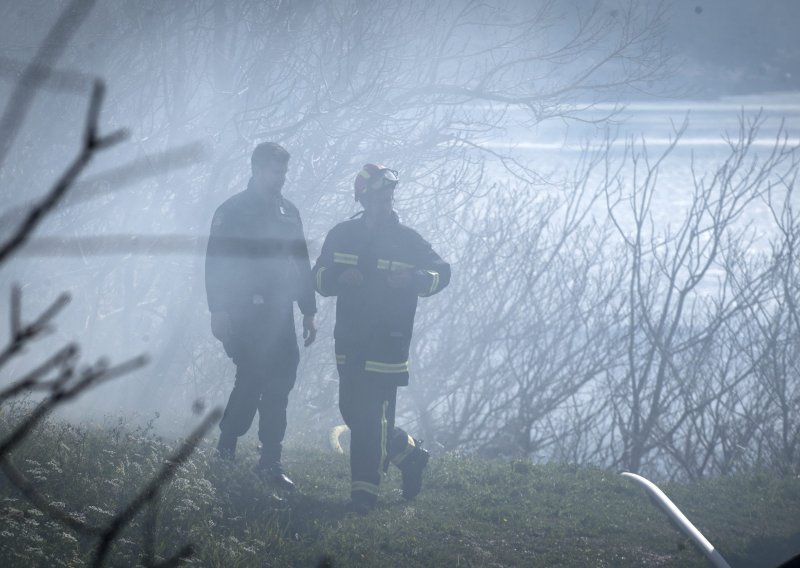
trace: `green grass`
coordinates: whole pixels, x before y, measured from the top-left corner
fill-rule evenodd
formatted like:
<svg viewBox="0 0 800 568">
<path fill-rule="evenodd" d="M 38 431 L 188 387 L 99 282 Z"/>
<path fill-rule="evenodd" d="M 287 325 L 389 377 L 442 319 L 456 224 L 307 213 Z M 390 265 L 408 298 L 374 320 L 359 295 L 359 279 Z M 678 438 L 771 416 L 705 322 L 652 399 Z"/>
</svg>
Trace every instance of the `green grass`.
<svg viewBox="0 0 800 568">
<path fill-rule="evenodd" d="M 157 554 L 167 558 L 188 540 L 197 548 L 191 564 L 207 566 L 313 566 L 326 556 L 337 566 L 706 566 L 705 560 L 634 485 L 615 474 L 595 468 L 486 461 L 463 455 L 438 456 L 431 460 L 422 495 L 410 505 L 400 497 L 398 472 L 392 470 L 383 484 L 380 509 L 364 517 L 345 516 L 343 509 L 349 490 L 349 471 L 346 457 L 317 449 L 287 448 L 284 465 L 299 487 L 296 494 L 280 499 L 251 472 L 256 459 L 256 447 L 245 445 L 235 466 L 217 462 L 210 448 L 201 448 L 163 490 L 158 519 Z M 146 428 L 128 429 L 121 423 L 92 428 L 51 422 L 38 429 L 14 455 L 14 460 L 58 506 L 88 520 L 101 521 L 126 503 L 158 467 L 171 448 Z M 662 488 L 734 566 L 770 566 L 800 551 L 800 479 L 756 474 L 710 480 L 693 484 L 662 484 Z M 2 479 L 0 489 L 0 566 L 81 566 L 91 554 L 94 541 L 69 532 L 36 511 Z M 142 518 L 137 518 L 113 549 L 112 565 L 134 565 L 141 557 Z M 0 415 L 0 426 L 4 432 L 10 419 L 8 410 Z"/>
</svg>

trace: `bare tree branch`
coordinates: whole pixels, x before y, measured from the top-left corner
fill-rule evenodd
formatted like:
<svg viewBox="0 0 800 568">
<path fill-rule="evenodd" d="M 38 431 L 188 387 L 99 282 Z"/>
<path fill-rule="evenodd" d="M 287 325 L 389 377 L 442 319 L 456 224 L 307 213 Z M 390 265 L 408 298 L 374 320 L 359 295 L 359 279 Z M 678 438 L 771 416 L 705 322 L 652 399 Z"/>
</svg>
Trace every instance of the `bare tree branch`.
<svg viewBox="0 0 800 568">
<path fill-rule="evenodd" d="M 27 66 L 18 80 L 0 119 L 0 166 L 4 163 L 6 156 L 11 148 L 33 102 L 35 93 L 48 77 L 48 70 L 59 56 L 93 7 L 95 0 L 74 0 L 61 13 L 58 19 L 40 45 L 34 58 Z"/>
<path fill-rule="evenodd" d="M 43 65 L 35 66 L 23 63 L 7 57 L 0 56 L 0 78 L 13 81 L 19 83 L 23 73 L 28 72 L 32 80 L 37 83 L 37 88 L 46 89 L 50 91 L 81 94 L 85 93 L 91 89 L 96 77 L 73 70 L 64 70 L 56 69 Z"/>
<path fill-rule="evenodd" d="M 205 435 L 220 419 L 222 415 L 222 408 L 216 408 L 209 413 L 172 456 L 165 463 L 161 469 L 130 504 L 112 519 L 104 530 L 96 550 L 92 565 L 96 567 L 101 566 L 119 532 L 127 526 L 140 509 L 157 497 L 160 488 L 172 477 L 183 462 L 185 462 Z"/>
<path fill-rule="evenodd" d="M 70 302 L 70 294 L 63 293 L 31 323 L 23 325 L 21 318 L 21 290 L 18 285 L 12 285 L 10 317 L 12 334 L 9 342 L 0 353 L 0 369 L 25 346 L 27 342 L 50 329 L 50 322 Z"/>
<path fill-rule="evenodd" d="M 98 80 L 95 83 L 90 102 L 87 120 L 84 133 L 83 147 L 78 156 L 62 175 L 50 191 L 29 213 L 15 233 L 0 246 L 0 267 L 14 251 L 22 246 L 44 217 L 56 206 L 75 180 L 92 158 L 96 152 L 116 144 L 127 136 L 126 131 L 120 130 L 104 137 L 98 137 L 97 130 L 97 125 L 105 88 L 102 82 Z"/>
</svg>

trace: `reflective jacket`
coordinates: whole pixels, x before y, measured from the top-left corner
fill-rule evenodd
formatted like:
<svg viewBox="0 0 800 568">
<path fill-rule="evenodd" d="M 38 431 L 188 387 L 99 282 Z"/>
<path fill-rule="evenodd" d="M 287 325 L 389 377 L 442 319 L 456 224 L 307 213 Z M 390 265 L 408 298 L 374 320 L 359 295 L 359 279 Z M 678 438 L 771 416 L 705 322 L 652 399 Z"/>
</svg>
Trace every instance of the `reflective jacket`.
<svg viewBox="0 0 800 568">
<path fill-rule="evenodd" d="M 375 231 L 370 231 L 363 216 L 338 224 L 327 235 L 319 257 L 312 272 L 317 292 L 323 296 L 337 296 L 336 319 L 334 334 L 337 365 L 358 374 L 365 373 L 375 379 L 402 386 L 408 384 L 409 350 L 418 298 L 436 294 L 448 285 L 450 278 L 450 267 L 417 232 L 399 222 L 394 213 L 391 221 L 381 226 Z M 386 279 L 392 270 L 411 269 L 413 276 L 409 286 L 400 289 L 390 287 Z M 361 286 L 344 286 L 336 281 L 347 268 L 357 268 L 364 277 Z"/>
<path fill-rule="evenodd" d="M 249 186 L 246 190 L 231 197 L 219 206 L 213 217 L 206 258 L 205 277 L 208 305 L 211 312 L 226 311 L 233 317 L 260 312 L 280 326 L 293 327 L 292 302 L 296 300 L 303 314 L 310 315 L 316 312 L 315 296 L 313 291 L 307 247 L 298 210 L 290 201 L 280 195 L 267 197 Z"/>
</svg>

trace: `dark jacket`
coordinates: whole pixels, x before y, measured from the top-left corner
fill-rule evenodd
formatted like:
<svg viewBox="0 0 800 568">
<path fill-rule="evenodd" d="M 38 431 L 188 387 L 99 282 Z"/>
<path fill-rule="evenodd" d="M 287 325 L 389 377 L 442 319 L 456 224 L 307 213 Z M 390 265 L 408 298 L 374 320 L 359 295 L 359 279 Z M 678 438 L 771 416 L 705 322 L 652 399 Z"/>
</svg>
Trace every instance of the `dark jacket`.
<svg viewBox="0 0 800 568">
<path fill-rule="evenodd" d="M 428 296 L 439 293 L 450 281 L 450 267 L 416 231 L 402 225 L 394 214 L 392 220 L 374 232 L 370 232 L 363 217 L 337 224 L 327 235 L 320 255 L 312 272 L 317 292 L 324 296 L 338 296 L 334 336 L 337 364 L 358 373 L 365 372 L 377 380 L 383 380 L 400 386 L 408 384 L 408 357 L 418 296 Z M 410 287 L 398 289 L 389 287 L 386 279 L 391 270 L 412 269 L 414 275 Z M 337 279 L 344 270 L 351 267 L 358 268 L 365 279 L 361 286 L 345 287 L 338 284 Z"/>
<path fill-rule="evenodd" d="M 266 198 L 249 186 L 246 190 L 231 197 L 218 207 L 213 218 L 206 256 L 205 279 L 209 311 L 227 311 L 235 321 L 237 317 L 260 313 L 266 317 L 285 322 L 288 314 L 293 327 L 292 302 L 296 300 L 302 313 L 309 316 L 317 311 L 310 272 L 309 257 L 299 212 L 289 200 L 281 196 Z"/>
</svg>

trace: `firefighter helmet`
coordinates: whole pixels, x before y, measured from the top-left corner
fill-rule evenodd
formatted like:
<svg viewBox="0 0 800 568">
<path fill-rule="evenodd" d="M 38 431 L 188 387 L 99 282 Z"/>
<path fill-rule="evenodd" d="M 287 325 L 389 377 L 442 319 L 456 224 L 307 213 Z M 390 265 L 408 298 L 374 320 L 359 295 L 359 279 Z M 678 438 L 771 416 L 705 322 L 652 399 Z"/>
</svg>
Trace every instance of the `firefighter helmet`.
<svg viewBox="0 0 800 568">
<path fill-rule="evenodd" d="M 395 188 L 399 180 L 397 171 L 381 165 L 369 163 L 365 164 L 354 180 L 355 200 L 360 201 L 363 196 L 369 192 Z"/>
</svg>

